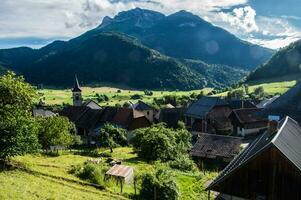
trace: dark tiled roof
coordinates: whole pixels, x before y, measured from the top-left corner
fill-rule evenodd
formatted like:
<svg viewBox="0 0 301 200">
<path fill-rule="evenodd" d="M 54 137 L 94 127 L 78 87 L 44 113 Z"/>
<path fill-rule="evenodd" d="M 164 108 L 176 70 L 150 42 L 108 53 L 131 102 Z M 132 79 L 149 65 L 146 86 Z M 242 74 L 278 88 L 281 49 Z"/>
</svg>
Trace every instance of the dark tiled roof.
<svg viewBox="0 0 301 200">
<path fill-rule="evenodd" d="M 189 107 L 185 114 L 185 116 L 193 117 L 198 118 L 203 118 L 216 106 L 229 106 L 228 102 L 225 100 L 218 97 L 203 97 L 197 101 L 190 106 Z"/>
<path fill-rule="evenodd" d="M 252 123 L 262 121 L 267 121 L 266 119 L 258 115 L 258 112 L 262 109 L 256 108 L 250 108 L 248 109 L 237 109 L 232 111 L 237 118 L 240 122 L 242 124 L 248 123 Z"/>
<path fill-rule="evenodd" d="M 246 100 L 227 100 L 227 101 L 232 109 L 250 108 L 256 108 L 256 105 L 251 102 L 252 101 Z"/>
<path fill-rule="evenodd" d="M 145 117 L 143 113 L 139 111 L 135 110 L 131 108 L 120 108 L 117 112 L 112 121 L 114 123 L 123 127 L 128 127 L 128 126 L 131 122 L 134 119 L 142 117 Z"/>
<path fill-rule="evenodd" d="M 147 104 L 142 101 L 139 101 L 131 107 L 134 107 L 132 108 L 139 111 L 152 110 L 153 110 L 153 108 Z"/>
<path fill-rule="evenodd" d="M 240 149 L 240 146 L 242 142 L 242 139 L 237 137 L 224 136 L 220 135 L 208 134 L 201 133 L 196 143 L 193 147 L 190 154 L 195 157 L 210 158 L 214 158 L 218 157 L 223 158 L 232 158 L 238 154 Z"/>
<path fill-rule="evenodd" d="M 267 149 L 271 147 L 275 147 L 294 165 L 301 171 L 301 127 L 297 122 L 287 116 L 279 125 L 279 130 L 277 133 L 273 134 L 266 132 L 257 138 L 246 148 L 233 160 L 231 162 L 219 175 L 208 187 L 207 190 L 213 187 L 220 182 L 224 180 L 232 174 L 238 169 L 249 162 L 253 158 Z"/>
<path fill-rule="evenodd" d="M 66 116 L 65 117 L 69 118 L 70 121 L 75 122 L 79 119 L 84 112 L 88 109 L 86 106 L 67 106 L 69 107 L 65 107 L 59 114 L 62 116 Z"/>
<path fill-rule="evenodd" d="M 289 116 L 296 120 L 297 122 L 301 123 L 301 82 L 295 86 L 284 94 L 278 98 L 266 107 L 262 112 L 263 115 L 278 115 L 282 117 Z"/>
<path fill-rule="evenodd" d="M 166 123 L 168 127 L 173 127 L 173 128 L 177 126 L 178 121 L 183 121 L 184 119 L 184 112 L 185 108 L 165 108 L 160 110 L 159 121 L 159 122 L 163 122 Z"/>
<path fill-rule="evenodd" d="M 99 124 L 101 123 L 102 110 L 96 110 L 89 108 L 88 108 L 86 112 L 75 122 L 76 126 L 80 128 L 84 128 L 88 130 L 93 129 Z"/>
<path fill-rule="evenodd" d="M 74 87 L 73 86 L 72 92 L 81 92 L 80 86 L 78 81 L 77 76 L 75 76 Z"/>
</svg>

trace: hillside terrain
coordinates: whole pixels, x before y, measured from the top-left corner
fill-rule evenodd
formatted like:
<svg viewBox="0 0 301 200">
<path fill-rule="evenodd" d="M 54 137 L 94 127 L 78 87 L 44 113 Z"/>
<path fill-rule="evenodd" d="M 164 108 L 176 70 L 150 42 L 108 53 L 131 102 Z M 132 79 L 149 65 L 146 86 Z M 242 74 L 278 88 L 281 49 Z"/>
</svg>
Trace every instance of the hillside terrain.
<svg viewBox="0 0 301 200">
<path fill-rule="evenodd" d="M 134 194 L 134 189 L 133 185 L 125 185 L 123 193 L 120 193 L 120 187 L 115 183 L 109 183 L 104 190 L 97 189 L 89 185 L 89 183 L 68 172 L 72 167 L 78 165 L 82 164 L 93 157 L 77 155 L 66 151 L 62 156 L 53 157 L 41 154 L 21 156 L 12 159 L 12 163 L 15 163 L 16 168 L 8 171 L 0 171 L 0 182 L 2 183 L 0 189 L 0 199 L 71 199 L 87 199 L 92 200 L 100 199 L 104 200 L 115 199 L 128 199 L 127 197 Z M 205 183 L 216 176 L 218 172 L 208 171 L 205 174 L 197 172 L 191 172 L 187 173 L 176 170 L 173 171 L 180 188 L 180 200 L 199 199 L 207 199 L 207 193 L 205 190 Z M 124 164 L 135 168 L 135 173 L 140 174 L 154 169 L 154 167 L 160 167 L 169 169 L 167 165 L 157 163 L 156 166 L 147 163 L 138 159 L 137 154 L 133 153 L 132 148 L 116 148 L 111 156 L 123 160 Z M 100 165 L 105 165 L 103 160 Z"/>
<path fill-rule="evenodd" d="M 285 80 L 293 79 L 291 78 L 296 79 L 297 76 L 301 77 L 301 40 L 291 44 L 285 48 L 284 48 L 280 50 L 265 64 L 261 66 L 252 73 L 250 75 L 247 79 L 247 82 L 255 82 L 253 81 L 262 82 L 266 82 L 267 79 L 282 80 L 287 79 Z"/>
<path fill-rule="evenodd" d="M 135 88 L 149 89 L 156 88 L 162 88 L 188 90 L 207 87 L 219 87 L 233 84 L 241 78 L 246 75 L 246 71 L 239 69 L 216 65 L 209 65 L 202 62 L 194 63 L 192 68 L 189 64 L 193 61 L 183 61 L 163 55 L 158 52 L 143 45 L 137 40 L 122 34 L 114 33 L 102 33 L 88 38 L 80 43 L 69 42 L 63 43 L 63 47 L 56 51 L 52 51 L 51 45 L 46 47 L 39 50 L 33 50 L 38 54 L 43 55 L 33 62 L 28 61 L 24 67 L 16 68 L 12 67 L 12 69 L 26 76 L 27 80 L 35 84 L 40 84 L 64 87 L 69 86 L 73 83 L 75 73 L 79 75 L 81 81 L 86 84 L 95 84 L 103 82 L 108 82 L 126 85 Z M 8 65 L 15 66 L 19 66 L 18 61 L 13 59 L 14 56 L 4 51 L 0 52 L 0 59 Z M 51 44 L 59 47 L 61 43 Z M 43 52 L 48 52 L 45 56 Z M 24 63 L 27 62 L 24 58 Z M 231 76 L 235 74 L 238 76 Z"/>
</svg>

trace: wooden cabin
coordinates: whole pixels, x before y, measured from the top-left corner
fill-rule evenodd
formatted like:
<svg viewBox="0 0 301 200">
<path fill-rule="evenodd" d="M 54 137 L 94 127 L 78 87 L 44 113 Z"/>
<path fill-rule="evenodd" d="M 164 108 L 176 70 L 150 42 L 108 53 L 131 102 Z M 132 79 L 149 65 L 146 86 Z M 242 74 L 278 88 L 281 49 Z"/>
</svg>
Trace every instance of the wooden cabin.
<svg viewBox="0 0 301 200">
<path fill-rule="evenodd" d="M 191 129 L 192 131 L 196 131 L 205 133 L 209 133 L 222 132 L 232 131 L 232 125 L 230 121 L 227 117 L 231 112 L 232 110 L 227 101 L 223 99 L 216 97 L 203 97 L 191 105 L 189 107 L 185 113 L 185 120 L 187 127 Z"/>
<path fill-rule="evenodd" d="M 207 188 L 209 192 L 208 196 L 210 199 L 210 190 L 219 192 L 222 199 L 259 199 L 272 200 L 301 199 L 301 126 L 291 118 L 287 117 L 278 124 L 274 120 L 270 125 L 269 129 L 250 144 L 229 164 Z"/>
<path fill-rule="evenodd" d="M 233 133 L 239 136 L 243 136 L 254 135 L 267 128 L 268 123 L 267 119 L 263 117 L 258 115 L 258 112 L 262 109 L 254 108 L 246 108 L 242 109 L 237 109 L 233 110 L 229 116 L 229 118 L 233 126 Z"/>
</svg>

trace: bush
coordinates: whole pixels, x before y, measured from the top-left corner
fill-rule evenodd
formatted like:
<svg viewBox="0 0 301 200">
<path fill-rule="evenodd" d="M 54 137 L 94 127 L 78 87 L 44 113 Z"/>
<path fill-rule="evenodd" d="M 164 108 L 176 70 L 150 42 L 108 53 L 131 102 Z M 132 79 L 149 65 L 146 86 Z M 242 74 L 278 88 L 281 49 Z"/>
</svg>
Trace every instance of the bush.
<svg viewBox="0 0 301 200">
<path fill-rule="evenodd" d="M 170 162 L 170 164 L 169 164 L 171 168 L 180 170 L 186 172 L 195 170 L 196 168 L 194 161 L 190 159 L 187 155 L 180 155 L 180 156 L 175 159 L 175 160 Z"/>
<path fill-rule="evenodd" d="M 159 170 L 155 173 L 149 173 L 142 175 L 141 179 L 142 179 L 140 195 L 141 199 L 150 200 L 154 199 L 167 200 L 175 200 L 179 198 L 179 189 L 176 183 L 171 174 L 164 170 Z"/>
<path fill-rule="evenodd" d="M 158 160 L 167 161 L 174 160 L 177 156 L 187 152 L 187 151 L 191 146 L 190 142 L 191 140 L 191 134 L 187 130 L 183 129 L 179 129 L 177 130 L 166 128 L 164 124 L 157 124 L 150 127 L 142 129 L 139 129 L 134 132 L 134 136 L 132 140 L 133 146 L 137 153 L 139 157 L 148 161 L 153 161 Z"/>
<path fill-rule="evenodd" d="M 70 170 L 69 169 L 69 173 L 71 173 L 75 175 L 81 179 L 84 180 L 88 181 L 88 182 L 100 185 L 104 185 L 104 171 L 106 170 L 99 166 L 95 164 L 87 163 L 82 166 L 83 165 L 78 165 L 72 166 Z"/>
</svg>

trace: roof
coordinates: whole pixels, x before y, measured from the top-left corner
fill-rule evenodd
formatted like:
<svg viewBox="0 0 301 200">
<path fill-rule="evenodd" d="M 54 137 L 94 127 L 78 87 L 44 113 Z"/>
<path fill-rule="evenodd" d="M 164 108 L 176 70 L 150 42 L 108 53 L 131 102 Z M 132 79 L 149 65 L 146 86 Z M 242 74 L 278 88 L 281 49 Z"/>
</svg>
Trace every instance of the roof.
<svg viewBox="0 0 301 200">
<path fill-rule="evenodd" d="M 301 156 L 300 158 L 301 152 L 301 128 L 299 124 L 295 121 L 289 117 L 287 117 L 281 121 L 278 127 L 278 133 L 272 134 L 267 131 L 263 134 L 257 138 L 250 144 L 233 160 L 230 163 L 219 175 L 208 187 L 207 190 L 213 187 L 228 177 L 241 167 L 245 165 L 254 158 L 270 147 L 274 147 L 278 149 L 294 166 L 301 171 Z"/>
<path fill-rule="evenodd" d="M 83 106 L 89 107 L 93 109 L 101 109 L 101 107 L 93 100 L 90 99 L 84 103 Z"/>
<path fill-rule="evenodd" d="M 233 109 L 249 108 L 256 108 L 256 105 L 249 100 L 236 100 L 230 99 L 232 100 L 227 100 L 227 103 L 228 101 L 230 107 Z"/>
<path fill-rule="evenodd" d="M 117 112 L 112 121 L 114 123 L 118 125 L 120 125 L 124 127 L 128 127 L 128 126 L 131 122 L 134 118 L 135 119 L 142 117 L 146 117 L 145 116 L 142 112 L 135 110 L 131 108 L 120 108 Z"/>
<path fill-rule="evenodd" d="M 87 109 L 87 107 L 85 106 L 67 106 L 69 107 L 65 107 L 59 114 L 62 116 L 66 116 L 65 117 L 69 118 L 70 121 L 74 122 L 78 120 L 81 116 Z"/>
<path fill-rule="evenodd" d="M 203 118 L 216 106 L 229 106 L 228 102 L 225 100 L 218 97 L 203 97 L 197 101 L 190 106 L 189 107 L 185 114 L 185 116 L 193 117 L 198 118 Z"/>
<path fill-rule="evenodd" d="M 72 90 L 72 92 L 81 92 L 82 90 L 81 91 L 80 87 L 77 76 L 75 74 L 74 86 Z"/>
<path fill-rule="evenodd" d="M 272 103 L 278 98 L 279 98 L 279 96 L 275 96 L 269 99 L 262 100 L 261 102 L 256 105 L 258 108 L 265 108 L 266 107 Z"/>
<path fill-rule="evenodd" d="M 220 157 L 225 158 L 232 158 L 238 154 L 240 149 L 240 145 L 242 144 L 242 138 L 227 136 L 210 134 L 200 133 L 198 139 L 196 143 L 193 147 L 190 153 L 191 155 L 195 157 L 212 158 Z"/>
<path fill-rule="evenodd" d="M 106 175 L 121 177 L 125 178 L 132 174 L 134 170 L 133 167 L 126 166 L 122 165 L 114 165 L 113 167 L 109 169 L 106 173 Z"/>
<path fill-rule="evenodd" d="M 268 120 L 258 115 L 258 112 L 262 109 L 256 108 L 247 108 L 245 109 L 237 109 L 232 111 L 233 113 L 237 118 L 241 124 L 250 123 L 265 121 L 267 121 Z"/>
<path fill-rule="evenodd" d="M 160 110 L 159 117 L 158 121 L 166 123 L 168 127 L 176 127 L 178 123 L 178 121 L 184 120 L 184 108 L 165 108 Z"/>
<path fill-rule="evenodd" d="M 273 102 L 265 107 L 265 108 L 262 112 L 263 115 L 277 115 L 281 117 L 282 118 L 286 116 L 289 116 L 296 120 L 297 122 L 301 123 L 301 100 L 300 102 L 301 96 L 301 82 L 295 86 L 284 94 L 278 98 Z"/>
<path fill-rule="evenodd" d="M 40 116 L 43 117 L 47 117 L 56 116 L 56 114 L 51 111 L 42 109 L 33 109 L 33 116 L 36 117 Z"/>
<path fill-rule="evenodd" d="M 142 101 L 139 100 L 136 104 L 132 105 L 132 108 L 139 111 L 152 110 L 153 110 L 153 107 L 150 106 Z"/>
</svg>

